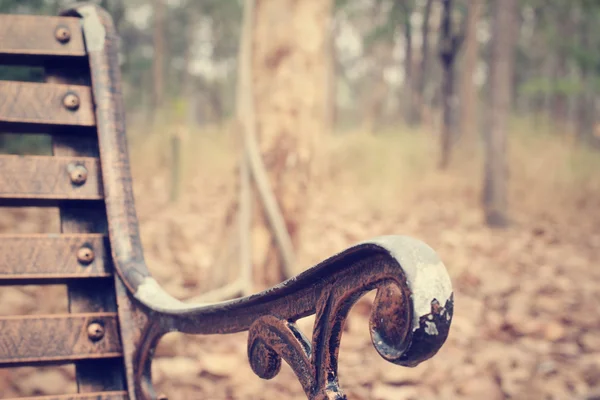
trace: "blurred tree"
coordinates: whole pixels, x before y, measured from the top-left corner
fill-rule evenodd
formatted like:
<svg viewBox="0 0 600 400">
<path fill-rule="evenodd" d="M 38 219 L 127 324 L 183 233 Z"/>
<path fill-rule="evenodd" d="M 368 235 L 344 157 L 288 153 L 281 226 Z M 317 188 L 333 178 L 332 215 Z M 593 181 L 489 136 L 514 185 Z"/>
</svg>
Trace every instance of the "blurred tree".
<svg viewBox="0 0 600 400">
<path fill-rule="evenodd" d="M 574 113 L 576 137 L 584 143 L 600 144 L 600 138 L 597 134 L 597 104 L 600 91 L 600 52 L 600 37 L 598 27 L 600 19 L 600 3 L 588 0 L 579 0 L 580 6 L 574 16 L 576 31 L 572 37 L 572 42 L 568 49 L 570 58 L 574 60 L 575 69 L 579 80 L 577 87 Z"/>
<path fill-rule="evenodd" d="M 482 0 L 471 0 L 468 6 L 468 10 L 467 25 L 465 35 L 465 45 L 461 76 L 460 123 L 460 134 L 463 144 L 471 148 L 477 140 L 476 132 L 478 115 L 477 111 L 478 101 L 478 91 L 474 81 L 474 77 L 479 59 L 478 51 L 479 47 L 477 36 L 477 27 L 483 5 Z"/>
<path fill-rule="evenodd" d="M 164 0 L 154 0 L 154 16 L 153 39 L 154 48 L 153 55 L 153 99 L 152 106 L 154 111 L 153 115 L 156 116 L 158 111 L 163 104 L 164 92 L 164 83 L 165 75 L 164 71 L 165 59 L 165 6 Z"/>
<path fill-rule="evenodd" d="M 325 107 L 329 128 L 336 119 L 341 124 L 356 124 L 362 118 L 366 130 L 374 131 L 388 118 L 395 122 L 402 120 L 411 125 L 419 124 L 425 116 L 442 114 L 443 120 L 450 114 L 450 148 L 459 135 L 472 136 L 476 118 L 475 93 L 472 85 L 467 85 L 476 65 L 490 58 L 489 22 L 495 17 L 483 5 L 484 0 L 335 0 L 335 20 L 329 26 L 328 47 L 328 70 L 332 77 L 323 90 L 327 95 Z M 151 110 L 156 97 L 162 97 L 166 107 L 174 101 L 185 106 L 189 120 L 201 123 L 220 123 L 234 115 L 235 78 L 241 23 L 241 1 L 203 0 L 162 1 L 164 20 L 162 61 L 153 55 L 154 44 L 161 46 L 153 9 L 161 4 L 153 0 L 92 0 L 107 9 L 114 19 L 121 37 L 121 59 L 127 105 L 130 111 Z M 517 48 L 513 86 L 513 111 L 524 117 L 532 115 L 547 119 L 556 128 L 588 143 L 595 143 L 597 104 L 599 99 L 598 40 L 600 36 L 600 3 L 596 0 L 522 0 L 518 2 L 517 22 L 515 28 Z M 453 60 L 452 73 L 463 78 L 459 88 L 455 79 L 447 79 L 450 71 L 443 63 L 431 63 L 431 35 L 445 36 L 444 10 L 450 10 L 450 36 L 456 36 L 460 24 L 455 21 L 462 14 L 470 15 L 464 60 Z M 16 13 L 54 14 L 68 4 L 69 0 L 1 0 L 0 12 Z M 0 68 L 0 79 L 41 80 L 43 73 L 40 68 L 11 67 Z M 462 107 L 458 110 L 452 107 L 455 102 L 442 95 L 442 83 L 445 92 L 450 87 L 460 91 Z M 481 93 L 486 95 L 491 84 L 486 70 L 481 68 Z M 472 42 L 475 17 L 479 9 L 479 42 Z M 459 116 L 461 129 L 453 133 L 454 122 Z"/>
<path fill-rule="evenodd" d="M 328 48 L 326 54 L 327 79 L 326 86 L 325 117 L 326 131 L 332 133 L 335 129 L 337 118 L 337 95 L 338 65 L 336 44 L 336 40 L 338 33 L 338 27 L 334 18 L 331 18 L 327 32 L 328 32 Z"/>
<path fill-rule="evenodd" d="M 329 48 L 327 31 L 332 10 L 332 1 L 322 0 L 263 0 L 255 4 L 252 52 L 252 77 L 256 130 L 261 156 L 267 170 L 270 186 L 285 219 L 285 224 L 293 245 L 297 245 L 307 202 L 311 194 L 312 160 L 317 138 L 324 132 L 325 117 L 324 113 L 326 97 L 323 92 L 327 75 L 325 59 Z M 265 207 L 257 208 L 253 224 L 253 261 L 257 286 L 266 286 L 280 282 L 290 271 L 284 272 L 284 260 L 281 246 L 274 236 L 273 222 L 264 211 Z M 257 196 L 255 204 L 264 206 L 264 197 Z M 256 183 L 256 169 L 252 171 Z"/>
<path fill-rule="evenodd" d="M 383 117 L 384 110 L 389 94 L 393 92 L 385 78 L 385 72 L 394 63 L 393 52 L 398 31 L 403 25 L 401 17 L 402 7 L 400 2 L 385 0 L 375 0 L 371 2 L 357 3 L 354 17 L 355 23 L 363 30 L 362 45 L 362 55 L 361 60 L 365 67 L 359 83 L 361 94 L 362 120 L 363 130 L 372 134 L 378 130 Z M 403 67 L 406 73 L 410 74 L 410 68 L 406 72 L 406 59 L 412 59 L 411 44 L 405 44 L 405 63 Z M 401 95 L 406 95 L 406 89 L 409 85 L 405 85 Z M 404 106 L 406 102 L 402 100 L 398 103 Z"/>
<path fill-rule="evenodd" d="M 412 111 L 415 105 L 414 92 L 416 87 L 414 79 L 415 75 L 413 66 L 414 62 L 414 45 L 412 21 L 412 17 L 414 9 L 414 1 L 395 0 L 390 15 L 390 25 L 399 24 L 402 26 L 404 35 L 404 89 L 403 94 L 405 101 L 400 103 L 404 108 L 405 121 L 412 126 Z"/>
<path fill-rule="evenodd" d="M 418 125 L 422 123 L 423 117 L 423 110 L 425 99 L 425 93 L 426 83 L 429 76 L 429 66 L 430 50 L 429 46 L 430 36 L 430 19 L 433 4 L 433 0 L 426 0 L 422 13 L 421 41 L 422 40 L 420 65 L 417 74 L 414 96 L 411 103 L 412 107 L 410 121 L 408 122 L 412 125 Z"/>
<path fill-rule="evenodd" d="M 453 6 L 453 0 L 442 0 L 443 6 L 439 54 L 443 70 L 443 76 L 441 93 L 442 99 L 443 111 L 442 124 L 440 136 L 441 140 L 441 152 L 439 164 L 439 169 L 445 169 L 448 165 L 450 161 L 451 151 L 451 147 L 455 138 L 454 124 L 455 104 L 456 104 L 454 83 L 455 81 L 455 63 L 462 43 L 464 39 L 465 31 L 464 24 L 458 24 L 455 10 Z"/>
<path fill-rule="evenodd" d="M 517 16 L 517 0 L 492 0 L 491 43 L 489 86 L 487 106 L 487 117 L 484 129 L 485 158 L 484 169 L 483 202 L 486 223 L 492 227 L 503 227 L 508 224 L 507 211 L 507 183 L 508 167 L 506 161 L 506 146 L 508 125 L 511 109 L 513 69 L 514 65 L 516 33 L 514 29 Z"/>
</svg>

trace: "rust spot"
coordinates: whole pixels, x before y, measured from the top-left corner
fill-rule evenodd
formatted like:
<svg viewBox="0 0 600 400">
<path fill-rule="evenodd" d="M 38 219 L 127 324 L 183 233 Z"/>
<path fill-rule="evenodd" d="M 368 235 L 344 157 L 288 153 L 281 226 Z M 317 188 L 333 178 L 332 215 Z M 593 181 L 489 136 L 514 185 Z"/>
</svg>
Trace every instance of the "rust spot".
<svg viewBox="0 0 600 400">
<path fill-rule="evenodd" d="M 74 111 L 75 111 L 79 108 L 80 104 L 80 100 L 76 93 L 67 93 L 63 99 L 63 106 L 69 110 Z"/>
<path fill-rule="evenodd" d="M 71 33 L 68 27 L 64 26 L 58 26 L 55 31 L 55 37 L 57 41 L 64 44 L 69 42 L 71 38 Z"/>
<path fill-rule="evenodd" d="M 105 333 L 105 331 L 104 327 L 101 323 L 97 322 L 92 322 L 88 327 L 88 335 L 89 339 L 93 341 L 97 341 L 103 338 Z"/>
<path fill-rule="evenodd" d="M 77 258 L 79 262 L 83 265 L 88 265 L 93 262 L 93 261 L 95 257 L 93 249 L 88 246 L 83 246 L 78 250 L 77 254 Z"/>
<path fill-rule="evenodd" d="M 71 182 L 75 185 L 82 185 L 87 181 L 88 173 L 87 169 L 82 165 L 69 164 L 67 168 Z"/>
</svg>

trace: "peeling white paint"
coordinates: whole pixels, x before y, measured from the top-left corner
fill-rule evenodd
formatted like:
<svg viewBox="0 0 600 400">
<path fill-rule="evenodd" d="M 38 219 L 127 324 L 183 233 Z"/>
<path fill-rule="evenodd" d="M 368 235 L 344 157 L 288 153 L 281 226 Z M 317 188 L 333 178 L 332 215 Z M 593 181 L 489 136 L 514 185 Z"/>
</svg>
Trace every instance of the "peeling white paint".
<svg viewBox="0 0 600 400">
<path fill-rule="evenodd" d="M 88 52 L 98 51 L 102 51 L 104 47 L 106 32 L 98 15 L 94 5 L 86 5 L 77 8 L 77 12 L 83 17 L 82 20 L 83 27 L 86 46 Z"/>
<path fill-rule="evenodd" d="M 162 311 L 175 311 L 188 310 L 191 308 L 202 306 L 206 304 L 187 304 L 175 298 L 166 292 L 158 283 L 154 278 L 146 277 L 143 282 L 139 286 L 134 296 L 143 303 L 148 305 L 157 310 Z"/>
<path fill-rule="evenodd" d="M 427 321 L 425 324 L 426 324 L 425 331 L 428 335 L 438 335 L 439 333 L 439 332 L 435 323 Z"/>
<path fill-rule="evenodd" d="M 432 300 L 437 299 L 443 308 L 452 294 L 452 286 L 450 278 L 445 267 L 433 249 L 421 241 L 410 237 L 392 235 L 379 237 L 360 243 L 365 244 L 371 243 L 386 249 L 399 263 L 406 275 L 409 286 L 412 292 L 412 298 L 414 311 L 413 324 L 413 331 L 419 328 L 419 318 L 430 313 Z"/>
</svg>

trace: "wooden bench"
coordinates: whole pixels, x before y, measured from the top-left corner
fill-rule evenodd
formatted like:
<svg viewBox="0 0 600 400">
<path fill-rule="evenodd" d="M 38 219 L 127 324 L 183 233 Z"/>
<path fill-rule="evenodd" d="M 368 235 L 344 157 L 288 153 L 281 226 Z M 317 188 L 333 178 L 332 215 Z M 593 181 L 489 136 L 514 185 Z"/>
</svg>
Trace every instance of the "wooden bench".
<svg viewBox="0 0 600 400">
<path fill-rule="evenodd" d="M 53 156 L 0 156 L 0 206 L 59 207 L 61 222 L 60 234 L 0 235 L 0 286 L 63 284 L 68 288 L 69 313 L 61 315 L 28 315 L 0 317 L 0 367 L 75 364 L 78 394 L 55 395 L 43 399 L 113 400 L 157 399 L 151 380 L 151 360 L 161 336 L 174 331 L 192 334 L 223 334 L 248 331 L 248 356 L 252 368 L 259 377 L 269 379 L 277 375 L 283 358 L 293 369 L 309 399 L 346 399 L 339 387 L 337 369 L 338 350 L 346 316 L 354 303 L 367 291 L 378 290 L 370 321 L 371 341 L 381 356 L 396 365 L 413 366 L 433 356 L 446 340 L 453 315 L 453 294 L 447 271 L 432 249 L 418 240 L 400 236 L 387 236 L 360 243 L 271 289 L 252 296 L 214 304 L 185 304 L 166 293 L 149 273 L 144 260 L 134 202 L 127 147 L 116 32 L 108 14 L 99 7 L 85 3 L 65 11 L 60 17 L 0 15 L 0 64 L 44 66 L 46 83 L 0 81 L 0 132 L 44 133 L 52 135 Z M 305 337 L 295 325 L 297 319 L 316 314 L 312 338 Z"/>
</svg>

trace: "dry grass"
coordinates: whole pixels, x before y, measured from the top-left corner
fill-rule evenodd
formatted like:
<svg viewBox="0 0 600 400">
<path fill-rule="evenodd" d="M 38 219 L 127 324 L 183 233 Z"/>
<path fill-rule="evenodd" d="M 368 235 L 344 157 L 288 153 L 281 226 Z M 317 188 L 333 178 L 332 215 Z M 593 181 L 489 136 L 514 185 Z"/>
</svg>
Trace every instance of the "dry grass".
<svg viewBox="0 0 600 400">
<path fill-rule="evenodd" d="M 370 135 L 355 131 L 349 131 L 326 137 L 321 141 L 315 181 L 315 195 L 307 201 L 309 208 L 334 209 L 336 205 L 351 202 L 356 212 L 382 216 L 390 215 L 419 203 L 431 203 L 443 207 L 446 199 L 457 199 L 472 209 L 479 210 L 479 204 L 483 161 L 480 147 L 470 155 L 458 147 L 449 170 L 441 171 L 436 168 L 438 156 L 438 144 L 436 136 L 431 131 L 401 128 Z M 200 218 L 208 213 L 218 226 L 223 206 L 235 192 L 235 162 L 239 152 L 236 146 L 236 137 L 229 127 L 213 127 L 183 134 L 182 150 L 182 197 L 176 205 L 168 202 L 171 162 L 171 135 L 161 132 L 169 132 L 169 128 L 158 127 L 152 133 L 139 126 L 133 126 L 131 140 L 132 166 L 135 180 L 138 206 L 142 221 L 156 220 L 158 216 L 172 213 L 187 213 L 189 218 Z M 551 128 L 540 129 L 523 120 L 515 120 L 512 124 L 508 148 L 510 216 L 515 223 L 530 217 L 570 223 L 582 216 L 581 211 L 593 209 L 600 197 L 600 158 L 596 151 L 570 143 L 566 137 L 551 133 Z M 590 222 L 582 219 L 583 225 Z"/>
</svg>

